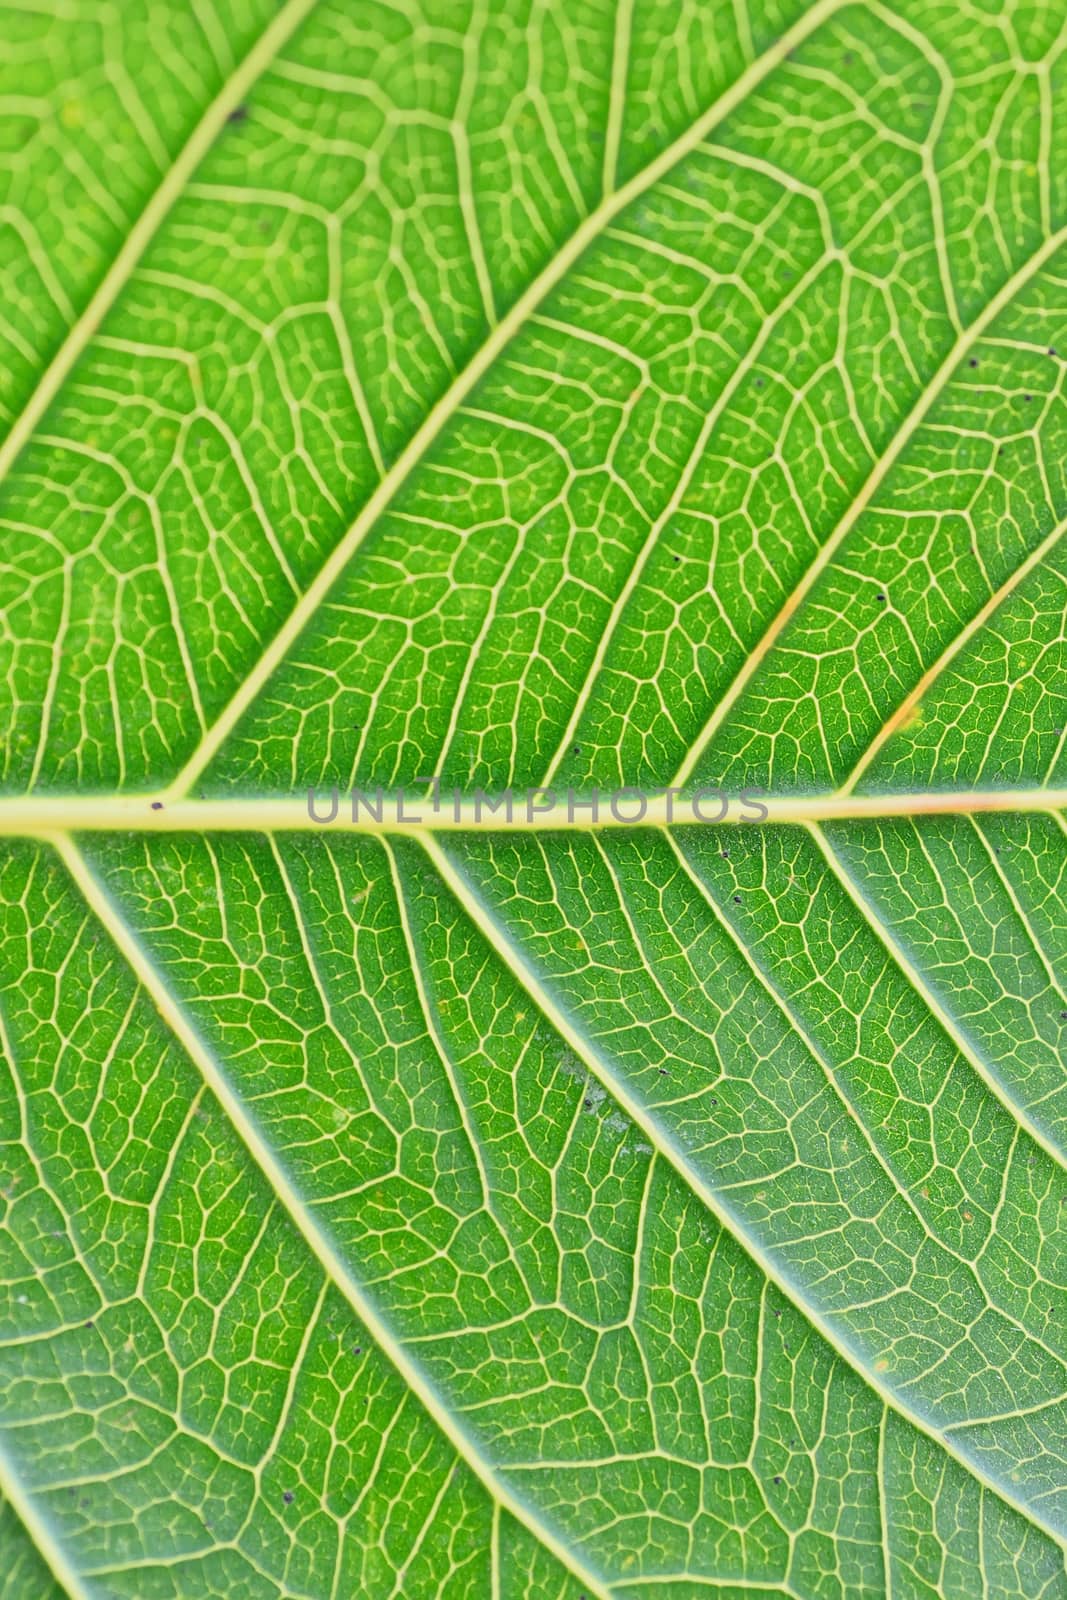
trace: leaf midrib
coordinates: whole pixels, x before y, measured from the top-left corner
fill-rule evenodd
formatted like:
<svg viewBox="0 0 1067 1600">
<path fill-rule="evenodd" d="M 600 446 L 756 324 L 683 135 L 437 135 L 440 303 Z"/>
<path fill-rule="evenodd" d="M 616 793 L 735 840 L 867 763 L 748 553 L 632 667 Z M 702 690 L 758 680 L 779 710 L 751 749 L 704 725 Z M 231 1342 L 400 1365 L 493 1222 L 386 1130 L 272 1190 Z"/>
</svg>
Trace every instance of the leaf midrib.
<svg viewBox="0 0 1067 1600">
<path fill-rule="evenodd" d="M 1067 808 L 1067 787 L 967 790 L 776 795 L 753 788 L 744 791 L 750 800 L 726 790 L 604 789 L 598 792 L 596 818 L 591 811 L 593 789 L 576 795 L 568 791 L 541 805 L 549 791 L 530 789 L 465 794 L 443 790 L 436 812 L 421 783 L 415 791 L 343 790 L 328 786 L 298 796 L 174 799 L 164 790 L 141 794 L 0 795 L 0 838 L 86 833 L 347 832 L 393 834 L 467 832 L 582 832 L 645 826 L 746 827 L 993 813 L 1061 815 Z M 331 821 L 321 820 L 337 794 L 337 816 Z M 722 819 L 713 814 L 722 807 L 718 795 L 727 795 L 730 807 Z M 645 794 L 646 808 L 639 817 L 633 811 L 638 794 Z M 754 800 L 768 810 L 761 822 L 750 810 Z M 510 819 L 504 805 L 510 792 L 513 801 Z M 611 809 L 611 796 L 618 796 L 619 814 Z M 693 812 L 694 798 L 703 810 Z"/>
</svg>

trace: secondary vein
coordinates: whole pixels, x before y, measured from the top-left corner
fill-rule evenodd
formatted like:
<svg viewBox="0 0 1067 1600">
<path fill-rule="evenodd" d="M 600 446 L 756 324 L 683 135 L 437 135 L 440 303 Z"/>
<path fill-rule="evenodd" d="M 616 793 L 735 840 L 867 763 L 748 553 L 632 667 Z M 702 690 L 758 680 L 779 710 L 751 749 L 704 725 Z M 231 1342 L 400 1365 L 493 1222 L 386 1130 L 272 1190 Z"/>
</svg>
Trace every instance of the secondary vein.
<svg viewBox="0 0 1067 1600">
<path fill-rule="evenodd" d="M 134 975 L 154 1003 L 162 1019 L 201 1074 L 285 1212 L 321 1266 L 438 1427 L 493 1500 L 503 1505 L 597 1600 L 610 1600 L 602 1579 L 542 1521 L 535 1510 L 513 1490 L 450 1411 L 420 1367 L 407 1352 L 306 1205 L 277 1156 L 150 957 L 71 838 L 58 834 L 51 842 L 86 903 L 107 932 Z M 71 1600 L 88 1600 L 83 1591 L 72 1591 Z"/>
<path fill-rule="evenodd" d="M 316 0 L 288 0 L 217 93 L 144 208 L 84 310 L 71 327 L 0 447 L 0 481 L 3 480 L 129 279 L 151 241 L 233 111 L 313 7 Z"/>
<path fill-rule="evenodd" d="M 379 483 L 258 660 L 174 780 L 168 791 L 174 800 L 185 794 L 199 777 L 309 621 L 352 556 L 453 415 L 539 305 L 614 217 L 655 183 L 708 135 L 785 57 L 850 0 L 819 0 L 733 83 L 679 138 L 622 186 L 605 195 L 503 317 L 431 410 Z"/>
<path fill-rule="evenodd" d="M 885 1405 L 941 1447 L 982 1484 L 1052 1540 L 1067 1548 L 1065 1537 L 977 1462 L 884 1382 L 842 1336 L 830 1318 L 809 1305 L 800 1289 L 710 1184 L 695 1171 L 684 1152 L 643 1103 L 597 1052 L 592 1043 L 554 1000 L 527 959 L 484 904 L 470 883 L 434 838 L 424 834 L 420 842 L 447 887 L 547 1019 L 590 1072 L 692 1192 L 851 1369 L 881 1398 Z"/>
</svg>

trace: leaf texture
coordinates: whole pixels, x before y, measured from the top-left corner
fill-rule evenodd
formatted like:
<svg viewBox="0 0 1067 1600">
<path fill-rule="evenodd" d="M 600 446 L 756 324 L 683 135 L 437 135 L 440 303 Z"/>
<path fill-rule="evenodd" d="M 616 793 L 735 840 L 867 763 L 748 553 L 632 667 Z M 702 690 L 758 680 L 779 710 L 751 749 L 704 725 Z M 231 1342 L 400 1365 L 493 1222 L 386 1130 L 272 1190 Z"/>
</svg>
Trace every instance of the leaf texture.
<svg viewBox="0 0 1067 1600">
<path fill-rule="evenodd" d="M 377 3 L 373 0 L 143 0 L 1 7 L 0 656 L 0 1597 L 4 1600 L 772 1600 L 1067 1600 L 1066 920 L 1067 123 L 1062 5 L 973 10 L 914 0 Z M 445 796 L 437 823 L 311 822 L 308 788 L 431 794 Z M 771 821 L 672 819 L 663 794 L 758 793 Z M 556 796 L 509 829 L 471 809 L 516 787 Z M 643 825 L 623 826 L 591 801 L 617 788 L 660 794 Z"/>
</svg>

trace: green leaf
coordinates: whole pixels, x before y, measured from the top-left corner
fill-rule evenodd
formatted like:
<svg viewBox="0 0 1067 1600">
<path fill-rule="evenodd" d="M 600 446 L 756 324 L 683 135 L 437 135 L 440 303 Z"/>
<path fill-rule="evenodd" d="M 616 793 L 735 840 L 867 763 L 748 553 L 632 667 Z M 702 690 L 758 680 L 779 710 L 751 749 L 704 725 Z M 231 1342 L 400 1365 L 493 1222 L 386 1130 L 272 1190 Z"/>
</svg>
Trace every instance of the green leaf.
<svg viewBox="0 0 1067 1600">
<path fill-rule="evenodd" d="M 1067 1078 L 1067 659 L 1067 128 L 1061 7 L 964 10 L 921 0 L 414 4 L 347 0 L 126 0 L 121 9 L 4 5 L 0 354 L 0 1280 L 0 1595 L 5 1600 L 771 1600 L 1062 1600 L 1067 1594 Z"/>
</svg>

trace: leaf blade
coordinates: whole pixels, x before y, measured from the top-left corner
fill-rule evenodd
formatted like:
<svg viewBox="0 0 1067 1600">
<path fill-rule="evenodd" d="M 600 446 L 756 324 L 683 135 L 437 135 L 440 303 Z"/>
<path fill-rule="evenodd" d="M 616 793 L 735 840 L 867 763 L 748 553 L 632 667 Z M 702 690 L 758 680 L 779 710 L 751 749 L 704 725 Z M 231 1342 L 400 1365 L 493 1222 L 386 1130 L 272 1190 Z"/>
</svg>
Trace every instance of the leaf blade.
<svg viewBox="0 0 1067 1600">
<path fill-rule="evenodd" d="M 270 19 L 244 0 L 230 18 L 198 3 L 187 59 L 157 11 L 129 12 L 160 114 L 153 126 L 126 44 L 57 16 L 41 73 L 16 49 L 13 112 L 28 127 L 64 76 L 93 102 L 0 168 L 16 250 L 0 405 L 25 408 L 2 450 L 4 788 L 0 803 L 0 984 L 3 1012 L 0 1412 L 15 1593 L 41 1582 L 29 1534 L 80 1593 L 154 1600 L 204 1591 L 269 1596 L 787 1594 L 805 1600 L 884 1595 L 1063 1595 L 1062 939 L 1063 559 L 1060 44 L 1051 12 L 999 22 L 879 2 L 568 12 L 477 5 L 469 16 L 293 0 Z M 479 821 L 477 791 L 547 778 L 554 784 L 769 784 L 767 828 L 638 828 L 572 813 L 568 793 L 506 831 Z M 317 825 L 302 799 L 308 784 L 429 785 L 458 786 L 456 817 Z M 24 203 L 23 166 L 66 208 L 86 200 L 70 236 Z M 134 159 L 108 183 L 115 138 L 133 129 Z M 644 821 L 672 824 L 663 794 Z"/>
</svg>

